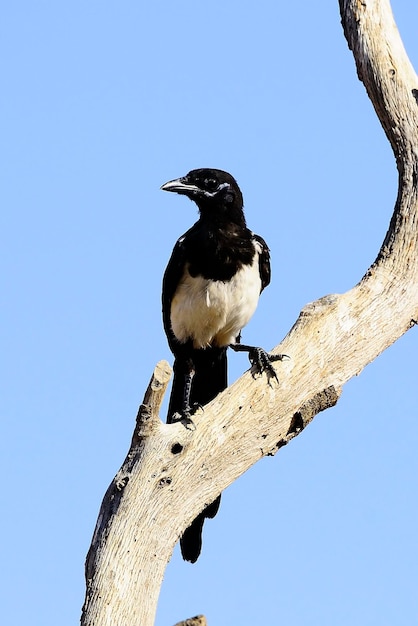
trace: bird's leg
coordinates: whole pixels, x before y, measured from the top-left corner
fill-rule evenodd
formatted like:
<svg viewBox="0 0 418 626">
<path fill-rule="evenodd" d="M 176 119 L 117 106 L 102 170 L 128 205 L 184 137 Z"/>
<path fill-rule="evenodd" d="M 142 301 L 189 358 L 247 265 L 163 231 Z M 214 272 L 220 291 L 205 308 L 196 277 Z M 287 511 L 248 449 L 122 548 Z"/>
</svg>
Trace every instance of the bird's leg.
<svg viewBox="0 0 418 626">
<path fill-rule="evenodd" d="M 185 380 L 183 402 L 183 414 L 191 415 L 190 399 L 193 379 L 195 375 L 195 368 L 192 360 L 188 358 L 187 365 L 187 371 L 185 375 Z"/>
<path fill-rule="evenodd" d="M 196 409 L 191 407 L 190 402 L 191 392 L 193 379 L 195 375 L 195 367 L 192 359 L 187 359 L 187 367 L 185 375 L 183 398 L 183 404 L 181 413 L 175 413 L 172 418 L 172 422 L 181 421 L 186 428 L 194 431 L 195 426 L 191 418 L 191 414 L 192 416 Z"/>
<path fill-rule="evenodd" d="M 273 355 L 266 352 L 263 348 L 250 346 L 239 343 L 239 336 L 236 344 L 230 344 L 230 347 L 236 352 L 247 352 L 248 354 L 251 365 L 251 373 L 254 378 L 258 375 L 262 375 L 265 371 L 269 382 L 273 377 L 278 383 L 278 378 L 275 370 L 272 365 L 272 362 L 285 360 L 290 358 L 288 355 L 282 354 Z"/>
</svg>

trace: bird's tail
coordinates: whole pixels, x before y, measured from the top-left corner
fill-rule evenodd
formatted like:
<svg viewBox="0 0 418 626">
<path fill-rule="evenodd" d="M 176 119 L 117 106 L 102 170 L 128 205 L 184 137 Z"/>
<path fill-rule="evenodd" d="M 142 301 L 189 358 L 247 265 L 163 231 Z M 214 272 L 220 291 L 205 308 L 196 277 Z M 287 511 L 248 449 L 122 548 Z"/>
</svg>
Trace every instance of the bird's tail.
<svg viewBox="0 0 418 626">
<path fill-rule="evenodd" d="M 191 356 L 195 372 L 191 388 L 190 405 L 199 405 L 203 406 L 208 403 L 227 387 L 227 361 L 226 348 L 217 348 L 211 347 L 204 350 L 194 350 Z M 181 552 L 184 560 L 194 563 L 200 555 L 202 543 L 202 529 L 205 518 L 213 518 L 219 509 L 221 496 L 220 495 L 197 516 L 183 534 L 180 540 Z M 174 376 L 168 411 L 167 422 L 171 424 L 174 413 L 181 413 L 183 408 L 184 396 L 185 378 L 190 368 L 189 362 L 177 356 L 173 365 Z"/>
<path fill-rule="evenodd" d="M 180 540 L 181 554 L 182 552 L 183 559 L 192 563 L 196 562 L 200 554 L 202 545 L 202 534 L 203 524 L 206 518 L 214 518 L 220 506 L 221 494 L 195 518 L 191 524 L 184 532 Z"/>
</svg>

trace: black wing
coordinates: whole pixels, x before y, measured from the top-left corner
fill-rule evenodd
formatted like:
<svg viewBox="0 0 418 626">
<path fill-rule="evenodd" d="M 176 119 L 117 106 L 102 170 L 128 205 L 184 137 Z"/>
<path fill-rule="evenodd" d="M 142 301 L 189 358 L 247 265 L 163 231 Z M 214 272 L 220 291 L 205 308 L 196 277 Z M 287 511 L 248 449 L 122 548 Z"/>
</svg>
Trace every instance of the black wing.
<svg viewBox="0 0 418 626">
<path fill-rule="evenodd" d="M 184 243 L 187 233 L 185 234 L 176 243 L 164 274 L 162 288 L 162 312 L 164 329 L 167 337 L 170 348 L 174 354 L 177 341 L 171 327 L 171 303 L 178 285 L 183 275 L 186 258 L 185 244 Z"/>
<path fill-rule="evenodd" d="M 261 287 L 261 291 L 269 285 L 271 278 L 270 255 L 268 246 L 263 238 L 259 235 L 253 234 L 253 238 L 256 242 L 260 244 L 261 250 L 259 258 L 259 268 L 262 286 Z"/>
</svg>

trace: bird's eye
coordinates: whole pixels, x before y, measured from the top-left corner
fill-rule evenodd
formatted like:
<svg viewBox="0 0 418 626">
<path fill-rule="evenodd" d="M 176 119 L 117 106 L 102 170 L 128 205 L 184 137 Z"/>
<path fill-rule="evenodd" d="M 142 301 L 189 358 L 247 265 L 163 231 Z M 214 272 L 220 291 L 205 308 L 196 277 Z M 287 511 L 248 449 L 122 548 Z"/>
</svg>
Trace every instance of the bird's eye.
<svg viewBox="0 0 418 626">
<path fill-rule="evenodd" d="M 218 188 L 218 183 L 216 179 L 212 178 L 206 178 L 204 181 L 205 188 L 209 191 L 213 191 Z"/>
</svg>

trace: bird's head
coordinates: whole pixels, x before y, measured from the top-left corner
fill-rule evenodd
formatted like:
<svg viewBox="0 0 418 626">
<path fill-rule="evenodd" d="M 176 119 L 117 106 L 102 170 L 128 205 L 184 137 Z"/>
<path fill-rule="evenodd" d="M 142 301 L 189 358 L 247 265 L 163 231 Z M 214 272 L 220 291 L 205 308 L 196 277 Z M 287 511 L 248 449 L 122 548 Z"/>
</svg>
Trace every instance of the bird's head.
<svg viewBox="0 0 418 626">
<path fill-rule="evenodd" d="M 202 168 L 190 171 L 186 176 L 170 181 L 162 185 L 161 189 L 167 191 L 175 192 L 179 194 L 185 195 L 196 203 L 202 216 L 207 218 L 236 220 L 240 223 L 245 223 L 243 212 L 243 199 L 242 194 L 235 179 L 228 173 L 218 169 Z"/>
</svg>

